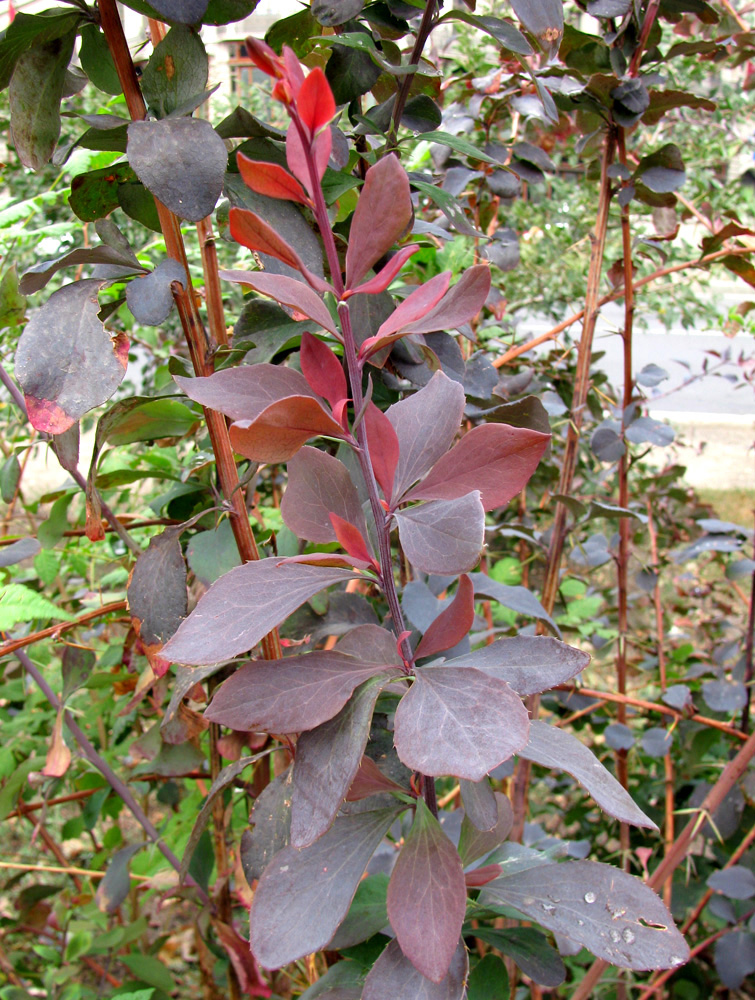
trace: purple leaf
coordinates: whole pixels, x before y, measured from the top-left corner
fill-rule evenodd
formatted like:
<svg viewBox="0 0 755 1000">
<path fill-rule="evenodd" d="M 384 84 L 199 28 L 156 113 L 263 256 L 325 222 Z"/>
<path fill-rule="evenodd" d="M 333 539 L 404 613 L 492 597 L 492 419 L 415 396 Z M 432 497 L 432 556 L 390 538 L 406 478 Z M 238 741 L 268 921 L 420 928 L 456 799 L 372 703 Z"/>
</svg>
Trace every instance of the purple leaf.
<svg viewBox="0 0 755 1000">
<path fill-rule="evenodd" d="M 505 505 L 524 488 L 535 470 L 550 440 L 550 436 L 527 428 L 496 424 L 485 424 L 472 429 L 448 452 L 439 459 L 425 479 L 403 496 L 405 500 L 430 499 L 453 499 L 476 489 L 481 490 L 484 509 L 489 510 Z"/>
<path fill-rule="evenodd" d="M 456 594 L 452 603 L 439 614 L 426 631 L 415 652 L 416 658 L 428 657 L 445 650 L 453 648 L 470 632 L 474 619 L 474 593 L 470 578 L 465 574 L 460 577 Z"/>
<path fill-rule="evenodd" d="M 368 170 L 352 221 L 346 260 L 346 287 L 353 290 L 361 281 L 367 272 L 394 244 L 410 227 L 413 215 L 408 177 L 396 156 L 389 154 Z"/>
<path fill-rule="evenodd" d="M 351 629 L 338 642 L 336 647 L 340 652 L 359 657 L 371 662 L 386 664 L 397 665 L 402 661 L 397 649 L 397 638 L 392 632 L 373 624 L 364 624 Z"/>
<path fill-rule="evenodd" d="M 304 447 L 288 462 L 288 483 L 281 504 L 281 512 L 284 522 L 298 537 L 322 544 L 336 541 L 336 535 L 329 517 L 329 513 L 334 513 L 357 527 L 364 535 L 366 531 L 363 513 L 357 492 L 346 466 L 337 459 L 326 453 L 311 447 Z"/>
<path fill-rule="evenodd" d="M 128 362 L 128 340 L 121 334 L 114 341 L 99 319 L 98 292 L 102 282 L 96 280 L 83 280 L 65 286 L 53 293 L 44 305 L 33 313 L 19 340 L 15 358 L 15 372 L 25 396 L 30 421 L 36 430 L 53 434 L 62 434 L 87 412 L 110 398 L 123 380 Z"/>
<path fill-rule="evenodd" d="M 222 192 L 228 156 L 224 142 L 208 122 L 200 118 L 183 117 L 153 121 L 134 121 L 128 127 L 127 155 L 130 165 L 146 188 L 179 218 L 195 222 L 211 214 Z"/>
<path fill-rule="evenodd" d="M 447 975 L 459 942 L 466 906 L 466 888 L 461 860 L 456 849 L 422 799 L 418 799 L 414 821 L 394 866 L 387 889 L 387 908 L 389 919 L 403 953 L 419 973 L 437 984 Z"/>
<path fill-rule="evenodd" d="M 400 540 L 406 556 L 415 567 L 423 572 L 447 575 L 468 572 L 477 564 L 484 541 L 484 514 L 478 490 L 458 499 L 431 501 L 417 506 L 396 511 L 394 515 L 398 526 Z"/>
<path fill-rule="evenodd" d="M 239 731 L 263 731 L 277 733 L 292 733 L 313 729 L 335 716 L 347 702 L 355 688 L 378 673 L 387 676 L 400 671 L 341 653 L 336 649 L 316 651 L 282 659 L 253 661 L 240 668 L 219 688 L 204 715 L 208 719 Z"/>
<path fill-rule="evenodd" d="M 574 677 L 586 667 L 590 660 L 589 654 L 551 637 L 521 636 L 500 639 L 467 655 L 446 662 L 443 666 L 473 667 L 501 680 L 507 681 L 519 695 L 524 696 L 545 691 Z"/>
<path fill-rule="evenodd" d="M 281 564 L 278 558 L 273 557 L 254 562 L 246 563 L 228 572 L 212 585 L 163 650 L 163 655 L 175 662 L 194 665 L 214 663 L 233 657 L 252 648 L 284 619 L 312 596 L 327 587 L 354 578 L 354 573 L 340 569 L 293 564 Z"/>
<path fill-rule="evenodd" d="M 460 779 L 460 789 L 465 815 L 478 831 L 492 831 L 498 820 L 498 806 L 495 794 L 487 777 L 483 777 L 480 781 L 472 782 L 466 779 Z"/>
<path fill-rule="evenodd" d="M 291 811 L 292 777 L 292 768 L 290 767 L 272 780 L 255 799 L 250 818 L 252 826 L 242 834 L 240 846 L 240 855 L 243 871 L 249 885 L 260 878 L 265 868 L 274 856 L 289 843 Z"/>
<path fill-rule="evenodd" d="M 284 275 L 278 275 L 262 271 L 220 270 L 218 275 L 225 280 L 248 286 L 259 292 L 272 298 L 282 304 L 296 309 L 325 329 L 337 336 L 337 329 L 327 308 L 319 296 L 307 285 L 297 279 Z"/>
<path fill-rule="evenodd" d="M 642 812 L 622 786 L 598 760 L 589 748 L 569 733 L 540 721 L 532 721 L 527 745 L 519 751 L 519 756 L 545 767 L 563 770 L 572 775 L 589 793 L 598 805 L 607 813 L 622 822 L 657 830 L 656 824 Z"/>
<path fill-rule="evenodd" d="M 288 461 L 310 439 L 321 435 L 339 438 L 346 438 L 346 432 L 321 403 L 310 395 L 302 396 L 292 396 L 272 402 L 253 420 L 234 421 L 230 429 L 231 444 L 237 452 L 256 462 L 275 463 Z"/>
<path fill-rule="evenodd" d="M 258 364 L 223 370 L 207 377 L 191 378 L 174 375 L 174 380 L 188 397 L 204 406 L 222 413 L 234 420 L 253 420 L 271 403 L 285 397 L 306 395 L 315 396 L 302 374 L 294 369 L 272 364 Z"/>
<path fill-rule="evenodd" d="M 280 967 L 324 947 L 330 940 L 346 914 L 368 862 L 401 808 L 377 810 L 337 818 L 333 826 L 318 841 L 303 850 L 288 846 L 275 856 L 265 870 L 256 889 L 250 915 L 250 942 L 253 953 L 262 966 L 269 969 Z"/>
<path fill-rule="evenodd" d="M 410 486 L 424 475 L 449 449 L 459 429 L 465 402 L 464 391 L 460 383 L 453 381 L 440 371 L 436 373 L 428 384 L 416 393 L 390 407 L 386 413 L 399 439 L 399 460 L 396 472 L 391 503 L 396 504 Z"/>
<path fill-rule="evenodd" d="M 474 318 L 482 308 L 490 290 L 490 269 L 485 265 L 476 265 L 466 270 L 458 281 L 433 309 L 420 318 L 404 327 L 404 332 L 421 334 L 430 333 L 440 330 L 455 329 Z"/>
<path fill-rule="evenodd" d="M 372 678 L 359 688 L 336 716 L 314 729 L 302 733 L 298 739 L 293 770 L 293 793 L 291 811 L 291 844 L 296 847 L 305 847 L 317 840 L 332 824 L 359 769 L 369 733 L 374 706 L 381 689 L 379 679 Z"/>
<path fill-rule="evenodd" d="M 406 766 L 431 776 L 451 775 L 476 781 L 520 750 L 527 742 L 529 719 L 520 697 L 504 682 L 478 671 L 445 667 L 418 668 L 412 688 L 400 702 L 395 715 L 394 741 L 399 758 Z"/>
<path fill-rule="evenodd" d="M 555 622 L 532 592 L 523 586 L 509 586 L 491 578 L 484 573 L 480 572 L 472 575 L 476 595 L 490 598 L 521 614 L 536 618 L 546 623 L 554 634 L 560 638 L 561 633 Z"/>
<path fill-rule="evenodd" d="M 469 969 L 467 952 L 462 940 L 457 944 L 448 973 L 442 981 L 436 984 L 420 974 L 403 954 L 396 940 L 390 942 L 380 956 L 365 980 L 362 1000 L 462 1000 L 466 995 L 465 985 Z"/>
<path fill-rule="evenodd" d="M 129 609 L 135 629 L 140 638 L 150 662 L 158 675 L 165 673 L 170 663 L 157 656 L 163 645 L 176 632 L 187 612 L 187 573 L 180 542 L 181 528 L 166 528 L 161 534 L 151 539 L 147 548 L 137 559 L 127 589 Z"/>
<path fill-rule="evenodd" d="M 459 853 L 465 865 L 485 856 L 502 844 L 507 838 L 513 825 L 513 812 L 509 798 L 497 791 L 494 795 L 496 801 L 497 815 L 493 828 L 485 831 L 478 828 L 472 823 L 469 815 L 465 815 L 462 822 L 459 843 Z"/>
<path fill-rule="evenodd" d="M 136 278 L 128 283 L 126 290 L 126 302 L 133 316 L 140 324 L 157 326 L 164 322 L 173 306 L 172 282 L 177 281 L 186 287 L 189 285 L 184 266 L 173 259 L 169 258 L 162 261 L 152 272 L 141 278 Z"/>
<path fill-rule="evenodd" d="M 572 861 L 542 865 L 497 879 L 482 890 L 480 903 L 512 906 L 529 919 L 588 948 L 594 955 L 620 967 L 638 970 L 674 968 L 688 961 L 689 949 L 666 907 L 654 891 L 640 880 L 613 866 L 587 861 Z"/>
</svg>

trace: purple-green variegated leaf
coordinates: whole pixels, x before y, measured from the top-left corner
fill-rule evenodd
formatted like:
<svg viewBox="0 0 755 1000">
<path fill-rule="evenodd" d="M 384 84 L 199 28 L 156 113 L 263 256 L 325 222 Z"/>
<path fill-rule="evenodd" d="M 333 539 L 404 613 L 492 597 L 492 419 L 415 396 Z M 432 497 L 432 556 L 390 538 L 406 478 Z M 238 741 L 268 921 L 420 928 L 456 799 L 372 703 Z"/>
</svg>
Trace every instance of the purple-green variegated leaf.
<svg viewBox="0 0 755 1000">
<path fill-rule="evenodd" d="M 567 771 L 583 786 L 602 809 L 619 821 L 657 830 L 656 824 L 641 811 L 627 791 L 605 767 L 600 763 L 591 750 L 570 733 L 540 721 L 532 721 L 527 745 L 519 751 L 519 756 L 542 766 Z"/>
<path fill-rule="evenodd" d="M 371 678 L 356 690 L 343 708 L 331 719 L 316 728 L 302 733 L 298 739 L 293 771 L 293 790 L 291 812 L 291 843 L 296 847 L 305 847 L 317 840 L 332 824 L 359 768 L 369 733 L 374 706 L 381 689 L 380 678 Z"/>
<path fill-rule="evenodd" d="M 398 669 L 369 662 L 332 650 L 318 650 L 278 660 L 262 660 L 252 661 L 239 669 L 219 688 L 205 714 L 205 718 L 239 731 L 263 731 L 277 733 L 292 733 L 314 729 L 335 716 L 348 701 L 356 687 L 377 674 L 386 679 L 399 673 Z"/>
<path fill-rule="evenodd" d="M 288 276 L 259 271 L 221 270 L 218 275 L 225 280 L 248 286 L 259 292 L 272 298 L 284 305 L 292 307 L 311 319 L 324 329 L 338 336 L 337 330 L 328 309 L 316 292 L 303 282 Z"/>
<path fill-rule="evenodd" d="M 419 798 L 413 823 L 392 871 L 387 893 L 387 907 L 389 919 L 403 953 L 423 976 L 439 984 L 448 974 L 460 936 L 466 907 L 466 890 L 461 859 L 456 849 L 423 801 Z"/>
<path fill-rule="evenodd" d="M 542 865 L 497 879 L 482 889 L 480 904 L 511 906 L 543 927 L 584 946 L 596 956 L 620 967 L 641 970 L 676 968 L 688 960 L 689 949 L 663 902 L 653 890 L 639 879 L 614 866 L 586 860 Z"/>
<path fill-rule="evenodd" d="M 478 490 L 457 499 L 432 501 L 411 507 L 398 510 L 394 513 L 402 547 L 407 558 L 416 568 L 424 572 L 445 575 L 453 575 L 470 571 L 478 562 L 484 539 L 484 512 Z"/>
<path fill-rule="evenodd" d="M 497 791 L 494 795 L 497 810 L 495 823 L 491 830 L 480 830 L 471 820 L 469 814 L 465 815 L 461 828 L 458 850 L 464 864 L 466 866 L 490 853 L 502 844 L 507 838 L 513 825 L 513 812 L 509 798 Z"/>
<path fill-rule="evenodd" d="M 450 448 L 459 429 L 465 402 L 464 390 L 459 383 L 450 379 L 442 372 L 436 372 L 428 384 L 409 397 L 393 405 L 385 413 L 395 431 L 399 442 L 399 459 L 394 478 L 392 503 L 396 504 L 413 483 L 423 477 Z"/>
<path fill-rule="evenodd" d="M 404 496 L 404 500 L 433 499 L 454 499 L 474 489 L 480 490 L 485 511 L 505 505 L 524 488 L 535 470 L 550 440 L 550 436 L 528 428 L 489 423 L 473 428 L 451 450 L 441 457 L 425 478 Z"/>
<path fill-rule="evenodd" d="M 366 536 L 366 529 L 363 512 L 356 488 L 346 466 L 337 459 L 327 453 L 311 447 L 304 447 L 288 462 L 288 483 L 281 504 L 281 512 L 284 522 L 298 537 L 322 544 L 336 541 L 336 535 L 329 517 L 333 513 L 354 525 Z"/>
<path fill-rule="evenodd" d="M 520 636 L 500 639 L 489 645 L 445 663 L 444 666 L 471 667 L 483 671 L 489 675 L 508 682 L 519 695 L 524 696 L 545 691 L 574 677 L 586 667 L 590 660 L 589 654 L 554 638 L 542 636 Z"/>
<path fill-rule="evenodd" d="M 409 768 L 431 776 L 451 775 L 478 782 L 490 771 L 519 751 L 528 741 L 529 717 L 521 699 L 509 685 L 480 671 L 443 666 L 432 668 L 418 668 L 412 687 L 400 702 L 395 715 L 394 741 L 399 758 Z"/>
<path fill-rule="evenodd" d="M 290 614 L 315 594 L 329 586 L 354 578 L 354 574 L 343 569 L 295 564 L 280 564 L 279 558 L 271 557 L 260 561 L 246 563 L 225 574 L 211 586 L 163 649 L 162 656 L 175 662 L 193 665 L 214 663 L 233 657 L 251 649 Z"/>
<path fill-rule="evenodd" d="M 322 948 L 328 943 L 347 912 L 369 860 L 402 807 L 339 817 L 330 829 L 315 843 L 305 848 L 286 847 L 275 856 L 265 870 L 256 889 L 250 915 L 250 941 L 252 952 L 264 968 L 278 968 Z"/>
<path fill-rule="evenodd" d="M 302 374 L 294 369 L 272 364 L 259 364 L 226 369 L 206 377 L 192 378 L 174 376 L 175 381 L 188 397 L 204 406 L 222 413 L 234 420 L 253 420 L 270 404 L 280 399 L 293 396 L 308 396 L 316 398 Z"/>
<path fill-rule="evenodd" d="M 397 241 L 408 231 L 413 216 L 408 177 L 398 158 L 392 155 L 387 155 L 368 170 L 352 221 L 346 258 L 346 288 L 355 289 L 371 267 L 385 255 Z"/>
<path fill-rule="evenodd" d="M 434 983 L 417 971 L 402 952 L 397 940 L 390 942 L 380 956 L 365 980 L 362 1000 L 462 1000 L 466 995 L 465 986 L 469 968 L 467 952 L 462 939 L 460 940 L 454 953 L 448 973 L 440 983 Z"/>
</svg>

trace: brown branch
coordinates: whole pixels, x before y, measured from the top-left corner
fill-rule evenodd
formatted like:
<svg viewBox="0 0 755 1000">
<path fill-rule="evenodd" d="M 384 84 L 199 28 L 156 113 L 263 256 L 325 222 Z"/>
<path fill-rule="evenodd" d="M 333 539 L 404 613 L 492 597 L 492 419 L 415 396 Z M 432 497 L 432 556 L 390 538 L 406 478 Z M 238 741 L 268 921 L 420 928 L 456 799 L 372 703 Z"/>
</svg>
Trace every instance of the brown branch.
<svg viewBox="0 0 755 1000">
<path fill-rule="evenodd" d="M 633 283 L 633 290 L 636 291 L 659 278 L 694 267 L 699 267 L 727 256 L 745 256 L 753 253 L 752 249 L 743 247 L 720 250 L 689 261 L 659 269 Z M 536 337 L 525 343 L 511 348 L 492 362 L 495 368 L 499 368 L 537 346 L 554 339 L 585 316 L 585 310 L 582 309 L 559 323 L 549 331 Z M 624 296 L 623 286 L 603 296 L 598 303 L 599 308 Z"/>
<path fill-rule="evenodd" d="M 592 342 L 599 309 L 598 295 L 602 271 L 612 189 L 611 179 L 608 172 L 613 161 L 616 145 L 616 135 L 612 128 L 606 132 L 601 168 L 601 177 L 598 210 L 592 241 L 590 265 L 587 280 L 583 328 L 579 348 L 570 420 L 559 482 L 558 492 L 564 496 L 570 493 L 577 462 L 578 448 L 586 403 L 591 381 Z M 552 529 L 541 602 L 548 613 L 552 612 L 556 601 L 566 528 L 567 507 L 558 502 Z M 522 759 L 519 763 L 514 784 L 513 800 L 514 822 L 511 835 L 512 840 L 520 840 L 524 826 L 531 768 L 531 762 Z M 528 708 L 532 716 L 536 718 L 539 708 L 539 695 L 528 699 Z"/>
<path fill-rule="evenodd" d="M 90 797 L 98 789 L 92 788 L 82 790 L 63 796 L 48 800 L 32 803 L 24 804 L 23 811 L 18 809 L 7 814 L 6 819 L 16 818 L 26 813 L 30 813 L 38 810 L 57 805 L 80 800 Z"/>
<path fill-rule="evenodd" d="M 8 655 L 44 639 L 56 636 L 60 633 L 77 627 L 99 617 L 127 609 L 128 605 L 127 601 L 116 601 L 85 613 L 72 621 L 61 623 L 36 632 L 18 639 L 10 640 L 0 645 L 0 657 Z"/>
<path fill-rule="evenodd" d="M 680 721 L 687 719 L 716 729 L 743 742 L 747 737 L 740 730 L 723 722 L 697 714 L 687 715 L 666 705 L 634 697 L 630 695 L 623 695 L 616 693 L 611 693 L 574 685 L 565 684 L 556 686 L 553 690 L 560 690 L 622 704 L 651 711 L 670 716 Z"/>
<path fill-rule="evenodd" d="M 755 754 L 755 734 L 751 734 L 733 759 L 727 764 L 716 782 L 700 805 L 693 810 L 694 814 L 674 843 L 672 850 L 668 852 L 649 880 L 649 885 L 657 890 L 675 870 L 687 854 L 691 841 L 698 831 L 700 819 L 715 813 L 738 780 L 743 776 Z M 587 1000 L 591 997 L 593 989 L 609 966 L 603 959 L 597 959 L 590 968 L 573 994 L 570 1000 Z"/>
</svg>

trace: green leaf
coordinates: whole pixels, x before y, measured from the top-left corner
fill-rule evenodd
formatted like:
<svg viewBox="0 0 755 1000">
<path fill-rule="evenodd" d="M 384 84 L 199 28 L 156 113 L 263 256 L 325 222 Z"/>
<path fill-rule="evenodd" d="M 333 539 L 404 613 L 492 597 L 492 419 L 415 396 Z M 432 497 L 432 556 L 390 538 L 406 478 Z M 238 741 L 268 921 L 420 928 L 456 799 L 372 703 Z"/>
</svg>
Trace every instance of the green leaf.
<svg viewBox="0 0 755 1000">
<path fill-rule="evenodd" d="M 439 19 L 439 23 L 448 20 L 459 20 L 476 27 L 493 37 L 505 50 L 521 55 L 528 56 L 533 54 L 533 50 L 525 37 L 515 26 L 504 20 L 495 17 L 475 15 L 463 10 L 452 10 Z"/>
<path fill-rule="evenodd" d="M 320 26 L 310 12 L 309 7 L 305 9 L 291 16 L 276 21 L 266 34 L 265 41 L 280 55 L 284 44 L 290 46 L 298 58 L 303 58 L 312 49 L 311 38 L 320 31 Z"/>
<path fill-rule="evenodd" d="M 122 90 L 117 71 L 105 37 L 101 30 L 95 24 L 87 24 L 80 30 L 81 46 L 79 54 L 79 59 L 82 67 L 91 82 L 100 90 L 115 96 L 121 94 Z"/>
<path fill-rule="evenodd" d="M 171 28 L 155 48 L 143 73 L 141 84 L 145 100 L 150 110 L 162 118 L 174 111 L 206 89 L 208 78 L 208 60 L 204 45 L 196 31 L 184 25 L 177 25 Z"/>
<path fill-rule="evenodd" d="M 31 622 L 37 619 L 60 619 L 68 621 L 74 620 L 76 616 L 58 607 L 42 595 L 20 584 L 11 583 L 0 589 L 0 629 L 7 630 L 22 622 Z"/>
<path fill-rule="evenodd" d="M 132 168 L 126 163 L 119 163 L 112 166 L 77 175 L 72 179 L 69 203 L 74 213 L 84 222 L 91 222 L 109 215 L 119 204 L 119 189 L 122 184 L 136 181 L 136 176 Z"/>
<path fill-rule="evenodd" d="M 125 956 L 120 956 L 120 960 L 127 966 L 135 977 L 155 988 L 163 990 L 167 993 L 171 993 L 176 989 L 176 985 L 170 972 L 160 960 L 152 956 L 138 953 L 133 953 Z"/>
<path fill-rule="evenodd" d="M 45 43 L 34 45 L 19 57 L 12 75 L 9 92 L 12 140 L 23 165 L 38 171 L 50 160 L 60 134 L 60 103 L 63 93 L 67 69 L 72 55 L 76 34 L 75 29 L 66 34 Z"/>
<path fill-rule="evenodd" d="M 21 477 L 21 468 L 17 456 L 12 455 L 4 462 L 0 472 L 0 495 L 4 503 L 10 504 L 15 496 L 15 492 Z"/>
<path fill-rule="evenodd" d="M 72 493 L 66 493 L 54 502 L 47 520 L 40 525 L 37 532 L 37 538 L 44 549 L 52 549 L 63 537 L 64 533 L 68 528 L 67 509 L 72 499 Z"/>
<path fill-rule="evenodd" d="M 158 233 L 162 232 L 158 214 L 153 196 L 142 183 L 134 179 L 118 185 L 118 198 L 120 206 L 128 216 L 154 232 Z"/>
<path fill-rule="evenodd" d="M 407 101 L 400 123 L 415 132 L 424 133 L 432 132 L 440 126 L 442 119 L 442 112 L 436 103 L 427 95 L 419 95 Z"/>
<path fill-rule="evenodd" d="M 475 229 L 468 220 L 457 198 L 432 184 L 421 181 L 413 180 L 411 185 L 435 203 L 459 233 L 476 238 L 485 238 L 484 234 Z M 433 133 L 427 133 L 422 139 L 432 137 Z"/>
<path fill-rule="evenodd" d="M 21 323 L 25 315 L 26 307 L 26 298 L 18 291 L 18 277 L 15 263 L 6 270 L 0 282 L 0 329 L 7 327 L 16 327 Z"/>
<path fill-rule="evenodd" d="M 82 14 L 69 8 L 53 8 L 36 15 L 18 13 L 6 30 L 0 44 L 0 90 L 5 89 L 9 83 L 16 64 L 21 55 L 35 45 L 41 45 L 55 40 L 67 35 L 75 29 L 82 19 Z"/>
<path fill-rule="evenodd" d="M 341 41 L 347 38 L 347 43 L 333 45 L 330 56 L 325 69 L 325 73 L 337 104 L 348 103 L 369 91 L 381 75 L 381 67 L 374 59 L 375 47 L 371 37 L 361 32 L 347 36 L 343 35 L 335 36 Z"/>
<path fill-rule="evenodd" d="M 447 146 L 455 151 L 474 159 L 490 163 L 500 167 L 502 165 L 500 161 L 485 153 L 469 141 L 460 136 L 458 136 L 442 131 L 430 131 L 423 134 L 423 141 L 436 143 Z"/>
<path fill-rule="evenodd" d="M 467 985 L 467 1000 L 501 1000 L 508 995 L 509 986 L 507 970 L 503 962 L 499 957 L 492 954 L 486 954 L 471 971 Z"/>
</svg>

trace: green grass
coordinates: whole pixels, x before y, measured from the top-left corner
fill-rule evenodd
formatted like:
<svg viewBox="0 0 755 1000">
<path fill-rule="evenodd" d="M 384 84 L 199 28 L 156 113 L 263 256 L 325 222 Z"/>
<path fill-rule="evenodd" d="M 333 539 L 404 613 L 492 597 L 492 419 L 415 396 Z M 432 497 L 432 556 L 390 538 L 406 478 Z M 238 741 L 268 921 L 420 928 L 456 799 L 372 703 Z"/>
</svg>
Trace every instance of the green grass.
<svg viewBox="0 0 755 1000">
<path fill-rule="evenodd" d="M 707 488 L 697 490 L 700 501 L 711 505 L 717 517 L 722 520 L 736 523 L 749 528 L 753 526 L 753 512 L 755 508 L 755 489 L 736 488 L 721 490 Z"/>
</svg>

